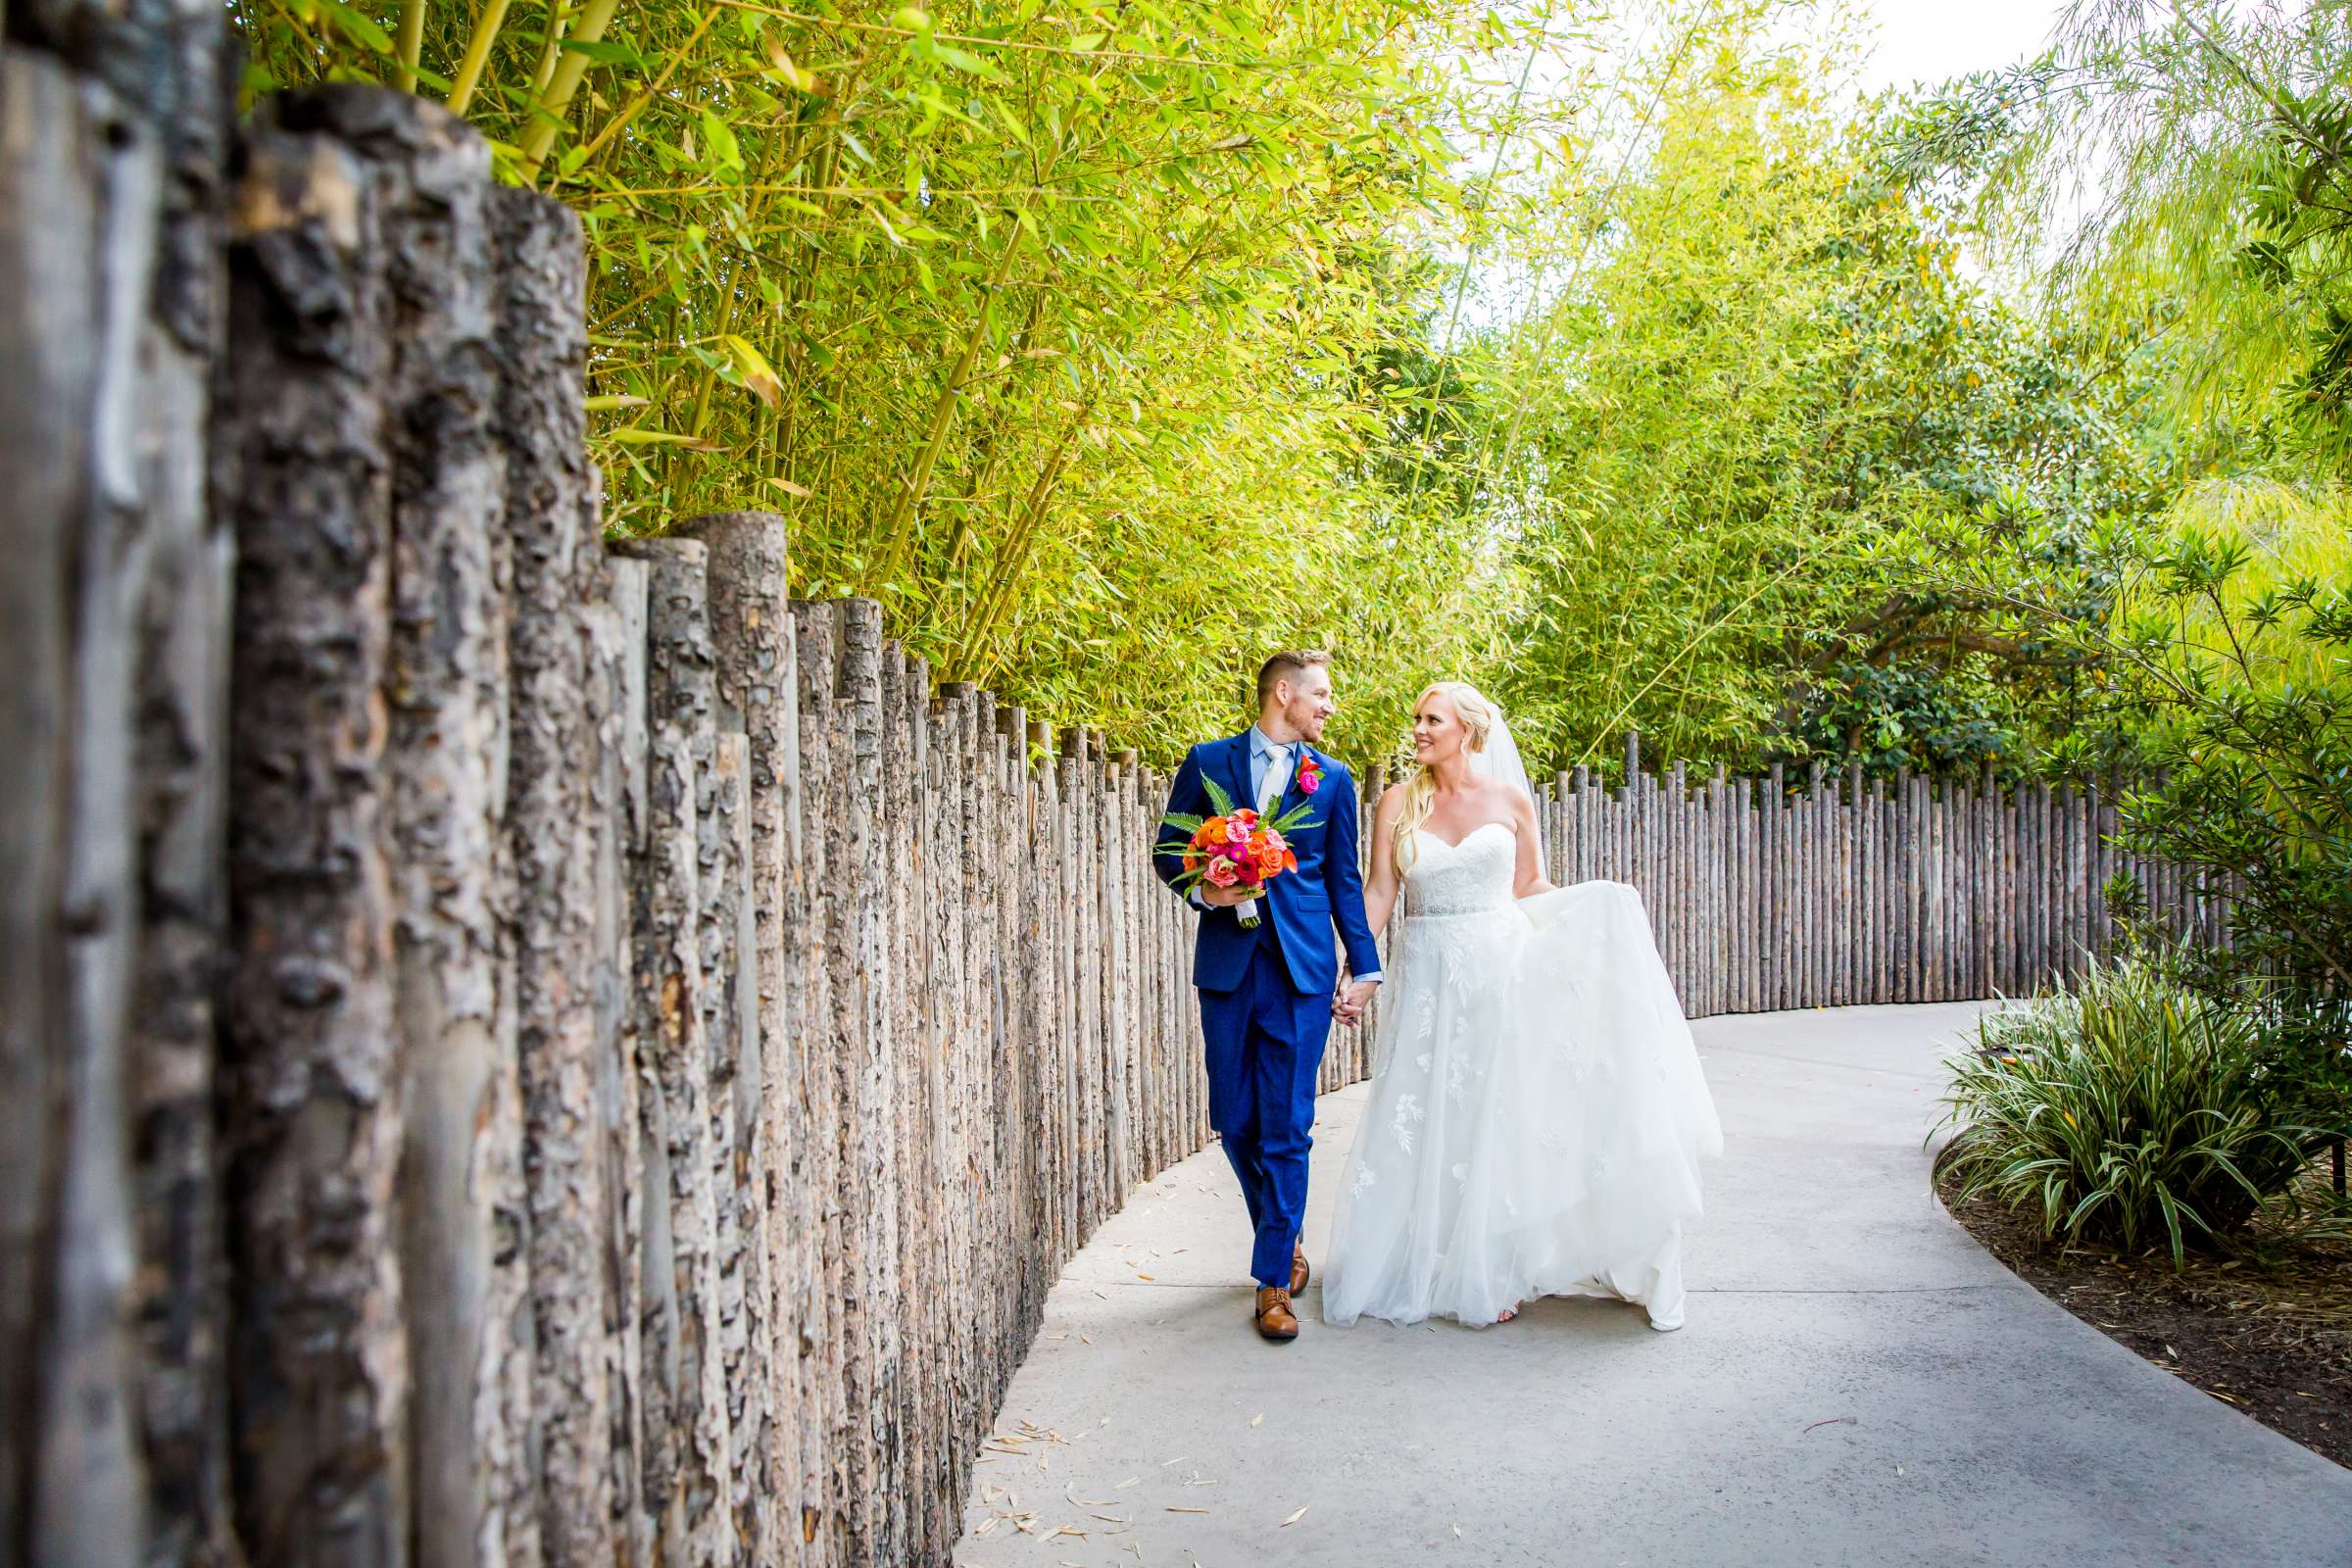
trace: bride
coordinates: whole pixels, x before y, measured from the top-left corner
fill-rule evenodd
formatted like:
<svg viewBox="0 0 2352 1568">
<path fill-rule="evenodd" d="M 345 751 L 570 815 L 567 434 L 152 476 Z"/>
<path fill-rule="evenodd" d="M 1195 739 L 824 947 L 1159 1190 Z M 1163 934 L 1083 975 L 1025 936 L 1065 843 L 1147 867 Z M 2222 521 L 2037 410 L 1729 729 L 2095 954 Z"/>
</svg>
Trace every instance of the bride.
<svg viewBox="0 0 2352 1568">
<path fill-rule="evenodd" d="M 1369 1101 L 1343 1171 L 1321 1305 L 1325 1321 L 1346 1326 L 1364 1314 L 1405 1324 L 1444 1315 L 1473 1326 L 1509 1320 L 1523 1300 L 1545 1295 L 1598 1295 L 1642 1304 L 1654 1329 L 1683 1324 L 1679 1225 L 1701 1212 L 1697 1159 L 1721 1152 L 1720 1124 L 1638 891 L 1622 882 L 1589 881 L 1560 890 L 1544 880 L 1533 797 L 1501 713 L 1469 684 L 1444 681 L 1421 695 L 1412 722 L 1417 774 L 1380 799 L 1365 898 L 1372 930 L 1384 930 L 1401 888 L 1407 911 L 1390 972 Z"/>
</svg>

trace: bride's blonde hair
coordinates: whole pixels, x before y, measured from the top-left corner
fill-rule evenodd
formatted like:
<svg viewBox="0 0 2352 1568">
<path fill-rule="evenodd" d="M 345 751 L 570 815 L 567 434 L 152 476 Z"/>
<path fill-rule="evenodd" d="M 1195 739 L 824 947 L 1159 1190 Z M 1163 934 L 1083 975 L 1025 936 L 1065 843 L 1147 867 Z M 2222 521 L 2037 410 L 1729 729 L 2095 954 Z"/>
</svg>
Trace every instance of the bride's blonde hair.
<svg viewBox="0 0 2352 1568">
<path fill-rule="evenodd" d="M 1443 693 L 1450 699 L 1465 729 L 1464 751 L 1473 755 L 1484 751 L 1493 730 L 1497 709 L 1474 687 L 1460 680 L 1440 681 L 1425 689 L 1415 701 L 1414 710 L 1429 695 Z M 1424 825 L 1434 808 L 1438 778 L 1427 764 L 1418 766 L 1405 786 L 1405 792 L 1395 829 L 1398 872 L 1411 865 L 1415 832 Z"/>
</svg>

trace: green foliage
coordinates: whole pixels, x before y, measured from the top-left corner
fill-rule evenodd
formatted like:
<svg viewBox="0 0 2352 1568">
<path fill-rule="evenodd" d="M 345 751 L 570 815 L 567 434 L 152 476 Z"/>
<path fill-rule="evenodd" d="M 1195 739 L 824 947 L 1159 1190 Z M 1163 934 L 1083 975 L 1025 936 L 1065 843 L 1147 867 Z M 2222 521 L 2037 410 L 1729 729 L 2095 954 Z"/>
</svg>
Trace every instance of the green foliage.
<svg viewBox="0 0 2352 1568">
<path fill-rule="evenodd" d="M 2107 5 L 2075 8 L 2057 47 L 2040 59 L 1959 85 L 1918 112 L 1916 147 L 1983 191 L 1986 216 L 2035 263 L 2053 307 L 2080 326 L 2162 361 L 2165 438 L 2203 446 L 2217 466 L 2263 466 L 2290 474 L 2315 462 L 2339 474 L 2352 447 L 2345 398 L 2352 346 L 2352 13 L 2337 5 L 2224 7 L 2207 2 L 2170 7 Z"/>
<path fill-rule="evenodd" d="M 2277 1046 L 2276 1069 L 2339 1136 L 2352 1118 L 2352 548 L 2343 490 L 2352 438 L 2344 398 L 2352 315 L 2346 214 L 2352 211 L 2352 18 L 2341 7 L 2243 8 L 2081 7 L 2048 57 L 1959 87 L 1913 112 L 1896 161 L 1955 194 L 1980 190 L 1984 215 L 2038 273 L 2051 318 L 2138 368 L 2135 444 L 2150 460 L 2153 525 L 2025 508 L 2003 549 L 1970 558 L 1905 541 L 1915 576 L 1978 604 L 2004 634 L 2041 640 L 2081 673 L 2082 706 L 2050 750 L 2057 760 L 2123 761 L 2144 782 L 2121 803 L 2124 844 L 2193 867 L 2235 890 L 2229 946 L 2173 953 L 2167 969 L 2215 1004 L 2255 1007 Z"/>
<path fill-rule="evenodd" d="M 2113 1242 L 2132 1251 L 2166 1247 L 2174 1258 L 2240 1230 L 2262 1206 L 2291 1189 L 2319 1136 L 2300 1119 L 2304 1108 L 2271 1070 L 2271 1050 L 2255 1010 L 2187 990 L 2151 962 L 2126 959 L 2097 965 L 2021 1008 L 1987 1015 L 1980 1024 L 1980 1046 L 1946 1061 L 1952 1082 L 1942 1126 L 1959 1130 L 1939 1162 L 1952 1179 L 1955 1202 L 1985 1195 L 2008 1206 L 2037 1208 L 2046 1235 Z"/>
<path fill-rule="evenodd" d="M 2228 873 L 2236 891 L 2236 938 L 2228 950 L 2198 953 L 2189 975 L 2210 995 L 2240 993 L 2258 979 L 2265 1006 L 2289 1048 L 2284 1065 L 2325 1101 L 2338 1133 L 2352 1126 L 2352 682 L 2344 678 L 2345 652 L 2352 647 L 2352 569 L 2329 581 L 2303 574 L 2250 587 L 2258 572 L 2246 542 L 2188 528 L 2167 542 L 2124 607 L 2116 663 L 2144 759 L 2165 782 L 2126 798 L 2123 841 L 2134 850 Z"/>
<path fill-rule="evenodd" d="M 1762 0 L 1671 0 L 1621 18 L 1579 6 L 1498 14 L 1456 0 L 1145 2 L 999 0 L 853 17 L 745 0 L 620 7 L 616 0 L 230 0 L 252 54 L 249 87 L 369 76 L 445 98 L 491 137 L 502 172 L 575 205 L 590 240 L 593 441 L 615 529 L 650 533 L 693 512 L 764 506 L 790 517 L 796 593 L 868 593 L 939 679 L 983 681 L 1053 722 L 1091 722 L 1160 760 L 1242 719 L 1252 669 L 1271 646 L 1331 647 L 1343 705 L 1331 744 L 1359 760 L 1391 750 L 1424 682 L 1462 674 L 1501 696 L 1539 764 L 1614 760 L 1630 727 L 1657 754 L 1748 767 L 1778 759 L 2008 772 L 2130 755 L 2103 652 L 2014 609 L 2029 596 L 2067 625 L 2104 627 L 2116 608 L 2109 537 L 2132 535 L 2246 451 L 2292 487 L 2344 380 L 2333 266 L 2344 128 L 2320 63 L 2333 23 L 2246 22 L 2215 35 L 2086 33 L 2077 59 L 1927 102 L 1850 106 L 1828 85 L 1850 56 L 1849 20 L 1834 6 L 1796 7 L 1816 42 L 1789 44 L 1791 9 Z M 2140 92 L 2128 115 L 2138 207 L 2097 223 L 2047 317 L 1967 259 L 1984 244 L 1969 204 L 1988 179 L 2004 220 L 2054 166 L 2064 119 L 2168 72 L 2194 112 Z M 2192 408 L 2173 397 L 2225 360 L 2244 395 Z M 2262 353 L 2213 350 L 2222 323 L 2281 322 Z M 2203 112 L 2232 128 L 2210 158 L 2187 145 Z"/>
<path fill-rule="evenodd" d="M 451 99 L 495 141 L 502 171 L 578 207 L 590 237 L 595 446 L 615 529 L 646 533 L 698 511 L 765 506 L 791 517 L 796 592 L 877 596 L 892 629 L 943 678 L 986 681 L 1050 719 L 1097 722 L 1160 757 L 1242 718 L 1244 678 L 1270 647 L 1323 642 L 1340 653 L 1344 700 L 1394 715 L 1425 675 L 1368 640 L 1375 629 L 1427 659 L 1451 657 L 1490 623 L 1477 521 L 1454 508 L 1359 493 L 1353 482 L 1389 407 L 1356 367 L 1409 352 L 1436 276 L 1397 250 L 1456 207 L 1448 135 L 1475 135 L 1479 111 L 1464 73 L 1515 32 L 1448 0 L 1039 6 L 1032 0 L 836 18 L 759 3 L 538 5 L 236 0 L 261 86 L 347 74 L 406 80 Z"/>
<path fill-rule="evenodd" d="M 1553 206 L 1599 213 L 1606 237 L 1533 264 L 1570 277 L 1545 306 L 1534 364 L 1511 362 L 1506 341 L 1488 378 L 1515 387 L 1507 423 L 1520 607 L 1507 635 L 1518 655 L 1504 698 L 1533 733 L 1533 750 L 1565 763 L 1612 754 L 1626 727 L 1642 729 L 1653 753 L 1750 765 L 1778 757 L 1853 759 L 1873 767 L 1967 767 L 2022 750 L 2045 731 L 2068 679 L 2038 644 L 1987 636 L 1982 601 L 1930 592 L 1887 568 L 1891 542 L 1909 535 L 1973 560 L 2008 512 L 2033 505 L 2078 519 L 2145 506 L 2147 465 L 2117 413 L 2134 383 L 2078 338 L 2037 324 L 1966 272 L 1950 200 L 1907 154 L 1899 105 L 1859 121 L 1818 86 L 1832 62 L 1768 46 L 1760 29 L 1710 35 L 1697 64 L 1654 82 L 1641 175 L 1595 192 L 1563 180 Z"/>
</svg>

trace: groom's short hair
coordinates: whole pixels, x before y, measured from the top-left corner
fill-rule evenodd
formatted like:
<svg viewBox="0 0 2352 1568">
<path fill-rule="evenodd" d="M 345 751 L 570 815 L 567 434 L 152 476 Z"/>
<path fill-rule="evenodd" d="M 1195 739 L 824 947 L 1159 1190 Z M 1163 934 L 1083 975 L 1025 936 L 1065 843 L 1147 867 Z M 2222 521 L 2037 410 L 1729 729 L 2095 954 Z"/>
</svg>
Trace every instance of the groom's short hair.
<svg viewBox="0 0 2352 1568">
<path fill-rule="evenodd" d="M 1298 675 L 1308 667 L 1328 667 L 1331 656 L 1322 650 L 1286 650 L 1274 654 L 1261 665 L 1256 678 L 1256 699 L 1261 710 L 1272 697 L 1278 681 Z"/>
</svg>

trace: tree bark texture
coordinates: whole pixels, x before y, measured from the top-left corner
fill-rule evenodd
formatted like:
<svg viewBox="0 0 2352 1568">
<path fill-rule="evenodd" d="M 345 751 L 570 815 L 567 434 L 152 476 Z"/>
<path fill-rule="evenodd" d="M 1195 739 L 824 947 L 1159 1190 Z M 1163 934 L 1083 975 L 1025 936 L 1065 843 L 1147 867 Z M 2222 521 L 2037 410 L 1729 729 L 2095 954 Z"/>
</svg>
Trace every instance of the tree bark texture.
<svg viewBox="0 0 2352 1568">
<path fill-rule="evenodd" d="M 409 1367 L 395 1194 L 403 1135 L 404 1065 L 395 1033 L 394 922 L 386 756 L 392 561 L 390 307 L 374 186 L 365 163 L 332 135 L 264 128 L 248 144 L 231 262 L 231 355 L 217 440 L 230 479 L 218 499 L 237 541 L 228 877 L 231 965 L 222 1038 L 231 1279 L 236 1517 L 247 1553 L 268 1562 L 395 1564 L 410 1560 Z"/>
<path fill-rule="evenodd" d="M 389 592 L 391 637 L 385 680 L 388 856 L 395 903 L 395 1031 L 404 1078 L 401 1251 L 410 1348 L 414 1547 L 422 1562 L 525 1564 L 539 1560 L 538 1513 L 527 1459 L 531 1364 L 527 1229 L 511 914 L 514 885 L 507 833 L 509 670 L 506 621 L 512 570 L 500 408 L 487 148 L 459 120 L 417 98 L 360 87 L 323 87 L 280 100 L 278 118 L 289 130 L 326 133 L 354 150 L 368 168 L 383 248 L 391 350 L 385 414 L 393 467 Z"/>
<path fill-rule="evenodd" d="M 496 256 L 499 435 L 505 450 L 507 530 L 514 567 L 506 629 L 511 675 L 508 851 L 516 872 L 514 918 L 516 1039 L 522 1103 L 533 1358 L 531 1503 L 550 1560 L 582 1562 L 602 1553 L 612 1520 L 613 1399 L 608 1345 L 614 1284 L 605 1252 L 611 1231 L 608 1137 L 599 1097 L 598 983 L 600 838 L 609 825 L 596 808 L 608 782 L 597 762 L 590 615 L 602 547 L 577 389 L 585 374 L 584 259 L 577 218 L 559 203 L 527 193 L 498 189 L 489 195 Z"/>
</svg>

